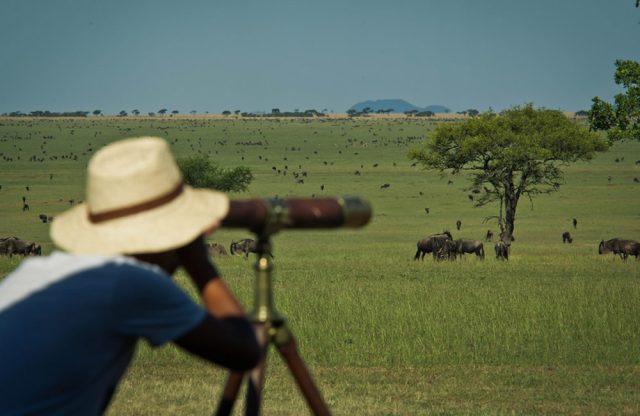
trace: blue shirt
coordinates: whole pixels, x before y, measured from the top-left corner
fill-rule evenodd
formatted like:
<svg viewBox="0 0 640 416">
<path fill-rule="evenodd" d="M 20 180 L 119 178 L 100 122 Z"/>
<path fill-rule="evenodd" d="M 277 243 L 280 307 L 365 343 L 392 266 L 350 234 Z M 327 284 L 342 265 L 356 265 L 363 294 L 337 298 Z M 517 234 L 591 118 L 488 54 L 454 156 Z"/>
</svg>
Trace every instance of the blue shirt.
<svg viewBox="0 0 640 416">
<path fill-rule="evenodd" d="M 0 415 L 44 414 L 49 415 L 83 415 L 100 414 L 105 410 L 119 381 L 131 360 L 139 337 L 145 338 L 151 345 L 157 346 L 181 336 L 201 322 L 206 312 L 177 287 L 159 268 L 148 266 L 126 257 L 79 256 L 55 251 L 51 256 L 25 260 L 15 271 L 0 282 Z"/>
</svg>

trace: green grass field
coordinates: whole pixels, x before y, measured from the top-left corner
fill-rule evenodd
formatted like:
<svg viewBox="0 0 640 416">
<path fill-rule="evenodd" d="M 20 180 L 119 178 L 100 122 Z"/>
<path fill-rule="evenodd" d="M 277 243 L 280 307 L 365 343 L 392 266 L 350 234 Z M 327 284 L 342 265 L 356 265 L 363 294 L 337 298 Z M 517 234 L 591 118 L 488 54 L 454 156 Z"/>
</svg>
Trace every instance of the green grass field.
<svg viewBox="0 0 640 416">
<path fill-rule="evenodd" d="M 510 261 L 501 263 L 493 257 L 493 243 L 485 243 L 487 258 L 483 261 L 468 256 L 457 262 L 414 261 L 415 245 L 421 237 L 447 229 L 456 237 L 482 239 L 489 228 L 498 234 L 495 222 L 484 223 L 484 218 L 497 213 L 498 206 L 473 208 L 466 194 L 466 178 L 422 170 L 406 158 L 408 149 L 419 146 L 435 124 L 424 119 L 281 120 L 166 118 L 149 119 L 0 119 L 0 236 L 14 236 L 42 243 L 46 253 L 53 250 L 46 225 L 37 220 L 40 213 L 54 216 L 83 198 L 84 172 L 89 157 L 102 146 L 120 138 L 147 135 L 165 137 L 179 157 L 202 151 L 224 167 L 247 165 L 256 175 L 249 192 L 231 198 L 358 195 L 371 201 L 374 215 L 370 224 L 359 230 L 284 231 L 274 237 L 276 308 L 285 316 L 298 341 L 301 353 L 334 414 L 390 415 L 425 414 L 640 414 L 640 261 L 597 255 L 599 240 L 618 237 L 640 240 L 640 184 L 632 180 L 640 175 L 640 142 L 620 143 L 590 162 L 566 167 L 566 182 L 559 192 L 519 203 Z M 210 414 L 218 400 L 226 373 L 168 346 L 154 351 L 143 344 L 111 407 L 110 414 Z M 295 415 L 307 413 L 304 403 L 278 355 L 271 354 L 268 363 L 264 407 L 265 415 Z M 253 277 L 252 258 L 228 257 L 217 260 L 218 266 L 247 309 L 252 307 Z M 243 230 L 220 229 L 209 238 L 228 247 L 232 240 L 252 236 Z M 0 276 L 6 276 L 21 259 L 0 258 Z M 571 231 L 574 244 L 562 244 L 562 231 Z M 184 275 L 176 276 L 179 283 L 194 294 Z M 308 173 L 298 184 L 293 173 Z M 22 196 L 31 207 L 23 212 Z M 462 221 L 461 231 L 454 226 L 457 219 Z M 573 230 L 572 217 L 579 221 Z"/>
</svg>

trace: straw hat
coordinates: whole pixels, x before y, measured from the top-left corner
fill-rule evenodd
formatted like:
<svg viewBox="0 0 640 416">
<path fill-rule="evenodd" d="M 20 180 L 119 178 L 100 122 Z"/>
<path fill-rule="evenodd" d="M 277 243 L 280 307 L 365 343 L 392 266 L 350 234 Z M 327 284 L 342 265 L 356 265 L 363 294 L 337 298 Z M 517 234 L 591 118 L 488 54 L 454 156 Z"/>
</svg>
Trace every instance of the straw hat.
<svg viewBox="0 0 640 416">
<path fill-rule="evenodd" d="M 159 252 L 179 247 L 191 241 L 206 230 L 215 228 L 228 212 L 229 202 L 225 194 L 210 190 L 193 188 L 183 184 L 181 174 L 165 141 L 154 136 L 121 140 L 99 150 L 89 162 L 86 190 L 86 201 L 57 216 L 51 225 L 51 237 L 56 245 L 69 252 L 99 254 L 130 254 Z"/>
</svg>

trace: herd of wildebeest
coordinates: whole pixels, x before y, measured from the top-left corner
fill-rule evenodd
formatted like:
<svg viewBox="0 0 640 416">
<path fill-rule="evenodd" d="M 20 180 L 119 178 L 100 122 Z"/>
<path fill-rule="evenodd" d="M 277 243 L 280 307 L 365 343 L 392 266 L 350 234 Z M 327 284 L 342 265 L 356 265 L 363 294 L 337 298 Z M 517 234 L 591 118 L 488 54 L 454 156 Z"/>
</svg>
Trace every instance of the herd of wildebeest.
<svg viewBox="0 0 640 416">
<path fill-rule="evenodd" d="M 414 260 L 424 260 L 426 254 L 431 253 L 434 260 L 448 260 L 453 261 L 461 257 L 465 254 L 473 254 L 482 261 L 485 257 L 484 243 L 480 240 L 468 239 L 454 239 L 450 231 L 430 235 L 418 241 L 416 245 L 417 249 L 414 256 Z M 640 261 L 640 242 L 633 240 L 614 238 L 600 241 L 598 248 L 598 254 L 605 254 L 612 253 L 619 256 L 625 262 L 629 256 L 633 256 Z M 232 241 L 228 252 L 223 244 L 208 241 L 207 246 L 209 253 L 212 257 L 219 257 L 233 255 L 248 257 L 250 253 L 258 253 L 257 241 L 247 238 L 236 241 Z M 42 254 L 42 245 L 13 236 L 5 238 L 0 238 L 0 255 L 7 255 L 38 256 Z M 508 260 L 510 251 L 511 243 L 501 238 L 493 245 L 497 260 Z M 571 243 L 572 239 L 566 231 L 563 235 L 563 242 Z M 485 238 L 487 242 L 491 242 L 493 234 L 489 229 Z M 272 257 L 272 253 L 266 253 Z"/>
<path fill-rule="evenodd" d="M 474 254 L 480 259 L 485 259 L 485 253 L 483 241 L 472 239 L 453 239 L 452 234 L 445 230 L 444 232 L 430 235 L 418 241 L 416 245 L 417 249 L 413 260 L 424 259 L 426 254 L 431 253 L 434 260 L 455 260 L 465 254 Z M 612 239 L 599 241 L 598 251 L 599 255 L 611 253 L 619 256 L 623 261 L 627 260 L 629 256 L 635 256 L 636 260 L 640 260 L 640 242 L 633 240 L 614 238 Z M 500 238 L 494 245 L 495 254 L 498 260 L 508 260 L 513 236 L 511 239 L 505 238 Z M 563 243 L 572 243 L 573 239 L 568 231 L 562 234 Z M 487 242 L 491 242 L 493 236 L 493 232 L 488 230 L 485 238 Z M 574 228 L 577 222 L 574 218 Z"/>
</svg>

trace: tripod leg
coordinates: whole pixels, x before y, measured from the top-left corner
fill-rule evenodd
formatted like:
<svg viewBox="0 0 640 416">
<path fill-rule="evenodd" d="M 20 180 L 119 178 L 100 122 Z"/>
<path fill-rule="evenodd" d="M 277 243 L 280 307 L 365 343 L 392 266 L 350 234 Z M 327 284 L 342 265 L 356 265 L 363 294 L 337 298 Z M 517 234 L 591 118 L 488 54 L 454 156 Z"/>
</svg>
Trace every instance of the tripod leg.
<svg viewBox="0 0 640 416">
<path fill-rule="evenodd" d="M 288 334 L 282 338 L 282 341 L 277 341 L 276 345 L 279 352 L 295 379 L 310 408 L 314 415 L 330 415 L 331 413 L 320 392 L 316 386 L 298 351 L 294 337 L 285 327 L 280 327 L 278 331 L 287 331 Z"/>
<path fill-rule="evenodd" d="M 256 367 L 250 371 L 248 380 L 245 413 L 246 416 L 258 416 L 260 413 L 261 401 L 265 375 L 266 361 L 270 339 L 269 334 L 269 326 L 265 323 L 258 323 L 256 326 L 256 336 L 261 347 L 262 351 L 262 358 Z"/>
<path fill-rule="evenodd" d="M 217 416 L 227 416 L 231 414 L 231 413 L 244 377 L 244 373 L 236 372 L 230 372 L 223 392 L 222 398 L 220 402 L 217 410 L 215 414 Z"/>
</svg>

